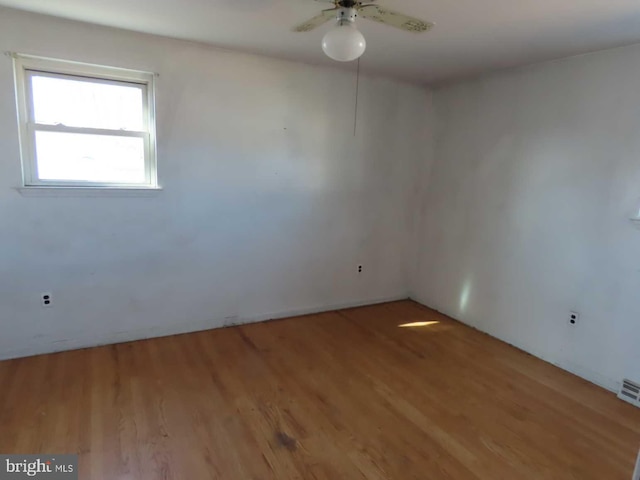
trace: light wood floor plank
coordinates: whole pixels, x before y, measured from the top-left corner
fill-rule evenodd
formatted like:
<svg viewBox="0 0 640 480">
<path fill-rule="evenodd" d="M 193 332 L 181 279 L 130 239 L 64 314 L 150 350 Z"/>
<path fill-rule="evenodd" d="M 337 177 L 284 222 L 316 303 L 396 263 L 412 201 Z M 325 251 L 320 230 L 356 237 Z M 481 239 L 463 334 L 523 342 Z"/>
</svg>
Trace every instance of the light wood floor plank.
<svg viewBox="0 0 640 480">
<path fill-rule="evenodd" d="M 100 480 L 122 479 L 244 479 L 493 480 L 587 479 L 629 480 L 640 443 L 640 410 L 616 399 L 614 395 L 536 358 L 409 300 L 243 326 L 0 362 L 0 453 L 79 453 L 81 478 Z M 434 322 L 423 326 L 399 327 L 413 322 Z"/>
</svg>

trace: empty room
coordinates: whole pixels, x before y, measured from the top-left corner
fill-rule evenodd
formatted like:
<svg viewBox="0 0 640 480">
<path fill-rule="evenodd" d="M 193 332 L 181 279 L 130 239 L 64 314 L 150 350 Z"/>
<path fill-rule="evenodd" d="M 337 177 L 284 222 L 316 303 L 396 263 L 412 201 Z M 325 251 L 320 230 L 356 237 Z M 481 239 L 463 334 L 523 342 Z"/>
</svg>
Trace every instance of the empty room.
<svg viewBox="0 0 640 480">
<path fill-rule="evenodd" d="M 166 480 L 640 480 L 640 6 L 633 0 L 506 1 L 502 0 L 0 0 L 0 479 Z"/>
</svg>

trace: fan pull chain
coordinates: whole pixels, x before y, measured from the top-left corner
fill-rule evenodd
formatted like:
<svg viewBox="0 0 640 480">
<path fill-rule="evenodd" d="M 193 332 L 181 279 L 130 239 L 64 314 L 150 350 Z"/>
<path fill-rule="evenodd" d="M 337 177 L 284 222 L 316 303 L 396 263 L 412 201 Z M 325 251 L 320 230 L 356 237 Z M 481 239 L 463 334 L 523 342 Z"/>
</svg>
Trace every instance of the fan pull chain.
<svg viewBox="0 0 640 480">
<path fill-rule="evenodd" d="M 354 118 L 354 129 L 353 134 L 355 138 L 356 135 L 357 122 L 358 104 L 359 82 L 360 70 L 360 58 L 358 58 L 357 63 L 356 89 L 355 101 Z"/>
</svg>

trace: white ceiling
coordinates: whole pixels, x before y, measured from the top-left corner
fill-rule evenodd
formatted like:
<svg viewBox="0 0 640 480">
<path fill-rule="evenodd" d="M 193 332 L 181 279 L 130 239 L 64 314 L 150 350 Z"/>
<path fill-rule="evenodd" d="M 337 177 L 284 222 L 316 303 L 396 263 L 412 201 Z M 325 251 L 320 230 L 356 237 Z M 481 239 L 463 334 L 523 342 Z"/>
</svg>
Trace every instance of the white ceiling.
<svg viewBox="0 0 640 480">
<path fill-rule="evenodd" d="M 621 45 L 640 42 L 640 1 L 632 0 L 377 0 L 380 5 L 435 22 L 436 26 L 431 32 L 418 35 L 360 19 L 359 27 L 367 39 L 368 48 L 362 59 L 362 71 L 379 73 L 422 83 L 436 83 L 489 70 L 524 64 Z M 218 46 L 313 63 L 332 63 L 322 53 L 319 42 L 330 24 L 308 33 L 292 33 L 291 27 L 314 15 L 328 5 L 311 0 L 0 0 L 1 5 L 111 26 L 209 43 Z"/>
</svg>

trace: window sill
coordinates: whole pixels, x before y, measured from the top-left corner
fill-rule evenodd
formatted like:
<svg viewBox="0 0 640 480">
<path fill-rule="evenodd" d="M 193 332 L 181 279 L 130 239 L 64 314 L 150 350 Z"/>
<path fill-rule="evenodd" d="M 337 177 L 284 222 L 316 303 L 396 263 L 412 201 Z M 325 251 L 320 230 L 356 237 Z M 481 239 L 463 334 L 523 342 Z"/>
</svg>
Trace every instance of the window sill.
<svg viewBox="0 0 640 480">
<path fill-rule="evenodd" d="M 46 186 L 27 186 L 25 187 L 16 187 L 15 190 L 21 195 L 27 197 L 152 197 L 157 195 L 163 190 L 162 187 L 68 187 Z"/>
</svg>

